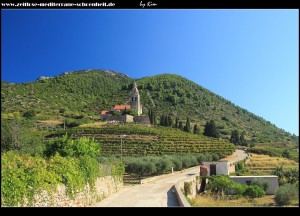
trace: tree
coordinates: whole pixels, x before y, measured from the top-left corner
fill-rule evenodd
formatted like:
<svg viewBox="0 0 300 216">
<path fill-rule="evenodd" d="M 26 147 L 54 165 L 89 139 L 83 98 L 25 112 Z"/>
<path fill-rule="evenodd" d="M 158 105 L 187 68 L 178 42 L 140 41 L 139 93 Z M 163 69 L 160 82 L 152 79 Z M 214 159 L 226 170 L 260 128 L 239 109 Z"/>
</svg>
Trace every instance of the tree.
<svg viewBox="0 0 300 216">
<path fill-rule="evenodd" d="M 191 132 L 191 129 L 190 120 L 188 116 L 187 119 L 185 127 L 184 126 L 184 131 L 189 132 Z"/>
<path fill-rule="evenodd" d="M 286 158 L 290 158 L 290 152 L 286 149 L 282 152 L 282 156 Z"/>
<path fill-rule="evenodd" d="M 179 121 L 179 126 L 177 127 L 181 130 L 185 129 L 184 128 L 183 126 L 183 122 L 181 121 Z"/>
<path fill-rule="evenodd" d="M 177 128 L 179 127 L 179 118 L 177 117 L 176 116 L 175 123 L 174 127 Z"/>
<path fill-rule="evenodd" d="M 203 135 L 211 137 L 217 138 L 221 137 L 219 135 L 219 133 L 216 126 L 214 121 L 212 120 L 211 120 L 207 122 L 205 126 Z"/>
<path fill-rule="evenodd" d="M 27 119 L 31 119 L 36 115 L 36 111 L 34 110 L 29 110 L 23 113 L 23 117 L 25 117 Z"/>
<path fill-rule="evenodd" d="M 194 128 L 193 133 L 196 134 L 200 134 L 200 129 L 196 123 L 194 126 Z"/>
<path fill-rule="evenodd" d="M 239 132 L 237 130 L 233 130 L 231 133 L 230 142 L 236 145 L 240 144 L 241 143 L 240 140 Z"/>
</svg>

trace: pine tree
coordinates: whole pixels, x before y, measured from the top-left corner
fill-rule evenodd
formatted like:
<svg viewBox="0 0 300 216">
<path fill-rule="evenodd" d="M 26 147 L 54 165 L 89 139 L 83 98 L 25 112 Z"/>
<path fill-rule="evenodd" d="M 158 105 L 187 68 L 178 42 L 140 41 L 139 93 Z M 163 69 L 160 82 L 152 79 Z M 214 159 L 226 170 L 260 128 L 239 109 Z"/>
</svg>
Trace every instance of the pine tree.
<svg viewBox="0 0 300 216">
<path fill-rule="evenodd" d="M 219 138 L 220 136 L 214 121 L 212 120 L 211 120 L 207 122 L 205 126 L 203 135 L 211 137 Z"/>
<path fill-rule="evenodd" d="M 179 127 L 178 123 L 179 125 L 179 119 L 180 118 L 176 117 L 175 122 L 175 126 L 173 127 L 178 128 Z"/>
<path fill-rule="evenodd" d="M 189 132 L 191 132 L 191 129 L 190 120 L 188 116 L 187 119 L 185 127 L 184 126 L 184 131 Z"/>
<path fill-rule="evenodd" d="M 183 122 L 181 121 L 179 121 L 179 126 L 177 127 L 181 130 L 185 129 L 183 127 Z"/>
<path fill-rule="evenodd" d="M 196 123 L 194 126 L 194 128 L 193 133 L 196 134 L 200 134 L 200 129 Z"/>
</svg>

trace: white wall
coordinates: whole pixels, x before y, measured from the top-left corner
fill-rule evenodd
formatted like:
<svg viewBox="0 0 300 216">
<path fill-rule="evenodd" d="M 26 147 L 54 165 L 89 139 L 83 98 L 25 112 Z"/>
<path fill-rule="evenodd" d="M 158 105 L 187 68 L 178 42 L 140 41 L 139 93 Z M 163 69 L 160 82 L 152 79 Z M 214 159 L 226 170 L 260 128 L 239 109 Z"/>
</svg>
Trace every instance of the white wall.
<svg viewBox="0 0 300 216">
<path fill-rule="evenodd" d="M 223 162 L 203 162 L 203 165 L 207 167 L 208 168 L 208 172 L 210 176 L 210 165 L 212 164 L 216 164 L 216 174 L 219 175 L 223 174 L 224 175 L 228 175 L 233 172 L 235 172 L 235 165 L 230 166 L 231 163 L 226 161 L 221 161 Z"/>
</svg>

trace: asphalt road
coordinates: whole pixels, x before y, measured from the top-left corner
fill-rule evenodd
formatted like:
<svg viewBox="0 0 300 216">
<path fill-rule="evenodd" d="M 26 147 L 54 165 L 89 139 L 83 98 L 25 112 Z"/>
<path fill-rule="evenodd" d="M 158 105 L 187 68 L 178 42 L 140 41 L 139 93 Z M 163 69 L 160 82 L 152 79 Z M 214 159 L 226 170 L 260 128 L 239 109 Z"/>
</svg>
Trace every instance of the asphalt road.
<svg viewBox="0 0 300 216">
<path fill-rule="evenodd" d="M 141 185 L 129 186 L 125 188 L 94 205 L 93 207 L 166 207 L 179 206 L 177 199 L 172 186 L 181 180 L 185 178 L 195 174 L 200 171 L 199 166 L 191 168 L 173 174 L 163 178 Z M 244 159 L 247 155 L 244 151 L 240 150 L 236 150 L 236 156 L 229 160 L 235 162 L 235 161 Z"/>
</svg>

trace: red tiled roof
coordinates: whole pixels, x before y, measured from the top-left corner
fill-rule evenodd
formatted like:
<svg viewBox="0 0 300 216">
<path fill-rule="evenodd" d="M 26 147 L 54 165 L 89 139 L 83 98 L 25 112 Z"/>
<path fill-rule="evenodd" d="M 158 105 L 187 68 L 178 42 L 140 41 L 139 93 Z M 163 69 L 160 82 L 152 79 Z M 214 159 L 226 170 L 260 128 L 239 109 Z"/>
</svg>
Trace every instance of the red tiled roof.
<svg viewBox="0 0 300 216">
<path fill-rule="evenodd" d="M 102 109 L 101 114 L 106 114 L 110 111 L 106 110 L 103 110 Z"/>
<path fill-rule="evenodd" d="M 130 110 L 130 105 L 115 105 L 114 108 L 114 110 L 125 110 L 125 108 L 128 110 Z"/>
</svg>

